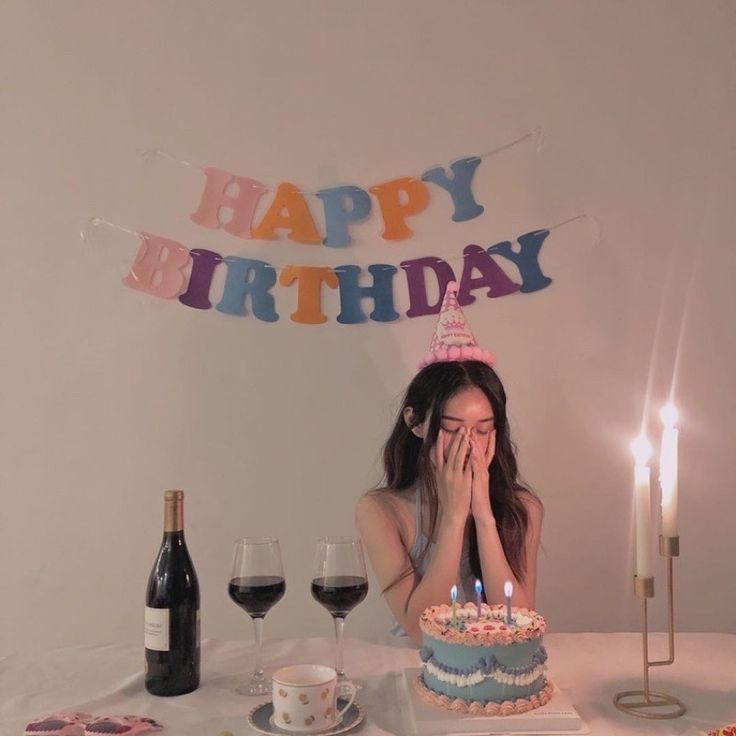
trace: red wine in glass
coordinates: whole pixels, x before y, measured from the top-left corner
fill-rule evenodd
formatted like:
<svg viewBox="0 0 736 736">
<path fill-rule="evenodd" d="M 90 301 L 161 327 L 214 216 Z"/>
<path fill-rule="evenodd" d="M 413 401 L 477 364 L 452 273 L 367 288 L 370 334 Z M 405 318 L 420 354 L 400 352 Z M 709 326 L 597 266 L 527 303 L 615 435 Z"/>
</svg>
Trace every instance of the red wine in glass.
<svg viewBox="0 0 736 736">
<path fill-rule="evenodd" d="M 255 634 L 255 660 L 254 671 L 248 686 L 236 689 L 240 694 L 255 695 L 269 694 L 271 686 L 270 680 L 266 678 L 261 664 L 262 632 L 264 619 L 269 610 L 283 597 L 286 588 L 278 539 L 267 537 L 248 537 L 235 542 L 232 565 L 228 588 L 228 594 L 237 605 L 248 613 L 253 621 Z"/>
<path fill-rule="evenodd" d="M 344 617 L 367 596 L 368 588 L 368 582 L 366 578 L 352 575 L 338 575 L 329 577 L 315 578 L 312 582 L 311 588 L 312 596 L 335 617 Z"/>
<path fill-rule="evenodd" d="M 273 575 L 255 575 L 247 577 L 240 577 L 231 579 L 228 588 L 229 597 L 253 618 L 259 617 L 263 618 L 270 609 L 283 597 L 286 587 L 284 578 Z"/>
<path fill-rule="evenodd" d="M 339 682 L 346 680 L 343 664 L 342 639 L 345 616 L 366 597 L 368 590 L 368 581 L 362 547 L 360 539 L 347 537 L 326 537 L 318 541 L 311 585 L 312 596 L 331 613 L 334 619 L 336 643 L 336 670 Z"/>
</svg>

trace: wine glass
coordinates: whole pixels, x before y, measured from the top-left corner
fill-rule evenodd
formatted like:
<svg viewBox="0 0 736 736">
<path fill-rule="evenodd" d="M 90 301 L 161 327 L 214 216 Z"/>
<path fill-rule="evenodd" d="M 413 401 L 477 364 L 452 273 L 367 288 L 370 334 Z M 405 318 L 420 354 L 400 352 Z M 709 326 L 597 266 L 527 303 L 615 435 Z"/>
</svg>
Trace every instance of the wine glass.
<svg viewBox="0 0 736 736">
<path fill-rule="evenodd" d="M 252 695 L 270 694 L 271 681 L 265 677 L 261 662 L 263 620 L 266 614 L 283 596 L 286 588 L 278 539 L 270 537 L 246 537 L 235 542 L 233 556 L 232 568 L 228 590 L 230 598 L 250 615 L 254 623 L 256 652 L 253 675 L 248 685 L 235 689 L 239 694 Z"/>
<path fill-rule="evenodd" d="M 338 677 L 338 684 L 347 680 L 343 665 L 342 639 L 345 616 L 366 597 L 368 590 L 368 583 L 362 545 L 360 539 L 348 537 L 326 537 L 318 540 L 311 586 L 311 592 L 314 599 L 327 609 L 334 619 L 336 644 L 336 670 Z"/>
</svg>

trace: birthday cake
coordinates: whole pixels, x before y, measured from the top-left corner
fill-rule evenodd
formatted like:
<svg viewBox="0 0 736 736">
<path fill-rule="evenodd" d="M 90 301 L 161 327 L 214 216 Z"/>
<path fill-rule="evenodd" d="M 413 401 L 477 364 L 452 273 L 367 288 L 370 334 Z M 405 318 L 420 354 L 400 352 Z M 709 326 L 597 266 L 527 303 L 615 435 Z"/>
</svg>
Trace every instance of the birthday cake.
<svg viewBox="0 0 736 736">
<path fill-rule="evenodd" d="M 481 604 L 480 616 L 476 604 L 469 602 L 453 610 L 449 605 L 433 606 L 425 610 L 420 619 L 423 643 L 420 653 L 423 664 L 422 671 L 415 683 L 417 691 L 424 701 L 440 707 L 462 713 L 493 715 L 508 715 L 526 712 L 546 704 L 552 696 L 552 686 L 545 676 L 547 655 L 541 641 L 546 627 L 545 619 L 536 612 L 521 608 L 512 608 L 509 624 L 506 606 Z"/>
</svg>

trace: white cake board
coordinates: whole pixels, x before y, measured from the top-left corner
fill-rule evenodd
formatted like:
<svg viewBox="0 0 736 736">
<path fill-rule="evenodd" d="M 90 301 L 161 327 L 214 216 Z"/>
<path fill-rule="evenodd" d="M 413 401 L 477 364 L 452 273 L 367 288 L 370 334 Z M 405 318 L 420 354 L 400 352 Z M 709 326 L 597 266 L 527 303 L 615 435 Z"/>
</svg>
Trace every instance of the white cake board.
<svg viewBox="0 0 736 736">
<path fill-rule="evenodd" d="M 432 736 L 439 733 L 448 736 L 456 734 L 464 736 L 485 736 L 489 734 L 532 734 L 536 736 L 568 735 L 583 736 L 591 733 L 575 709 L 566 693 L 555 688 L 551 701 L 545 705 L 527 713 L 508 716 L 491 716 L 460 714 L 424 703 L 414 689 L 414 682 L 421 672 L 421 668 L 408 668 L 403 671 L 403 687 L 407 705 L 402 711 L 407 732 L 419 736 Z"/>
</svg>

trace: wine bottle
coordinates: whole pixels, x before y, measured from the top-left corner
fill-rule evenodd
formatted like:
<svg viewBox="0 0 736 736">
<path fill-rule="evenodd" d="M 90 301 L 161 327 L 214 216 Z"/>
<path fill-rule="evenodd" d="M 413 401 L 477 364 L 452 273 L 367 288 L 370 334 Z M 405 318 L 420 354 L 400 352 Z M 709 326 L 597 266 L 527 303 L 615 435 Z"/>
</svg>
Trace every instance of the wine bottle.
<svg viewBox="0 0 736 736">
<path fill-rule="evenodd" d="M 190 692 L 198 688 L 200 677 L 200 654 L 199 615 L 200 597 L 197 577 L 185 542 L 183 528 L 183 491 L 165 491 L 164 534 L 160 549 L 149 578 L 146 595 L 145 622 L 145 656 L 146 662 L 145 687 L 152 695 L 173 696 Z"/>
</svg>

